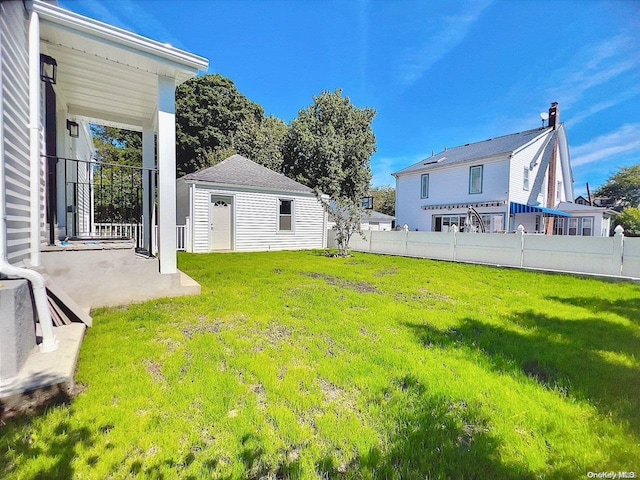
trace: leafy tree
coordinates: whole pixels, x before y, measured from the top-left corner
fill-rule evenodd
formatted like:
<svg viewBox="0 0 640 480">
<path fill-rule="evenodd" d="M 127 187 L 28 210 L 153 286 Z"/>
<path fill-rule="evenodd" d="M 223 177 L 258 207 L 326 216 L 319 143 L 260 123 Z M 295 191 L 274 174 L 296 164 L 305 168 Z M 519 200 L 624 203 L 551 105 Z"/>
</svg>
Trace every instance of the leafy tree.
<svg viewBox="0 0 640 480">
<path fill-rule="evenodd" d="M 355 107 L 348 97 L 343 97 L 340 89 L 332 93 L 325 91 L 313 98 L 313 105 L 300 111 L 297 118 L 291 123 L 284 145 L 283 173 L 314 189 L 317 195 L 323 193 L 331 196 L 332 202 L 325 203 L 325 207 L 335 220 L 334 229 L 341 256 L 348 256 L 348 243 L 353 233 L 360 232 L 360 221 L 363 211 L 360 204 L 368 189 L 371 178 L 370 160 L 375 150 L 375 138 L 371 125 L 375 115 L 375 110 L 367 108 L 361 109 Z"/>
<path fill-rule="evenodd" d="M 624 234 L 627 236 L 640 236 L 640 207 L 626 207 L 621 213 L 616 216 L 614 224 L 621 225 L 625 230 Z"/>
<path fill-rule="evenodd" d="M 232 81 L 218 74 L 202 76 L 192 79 L 180 85 L 176 92 L 177 175 L 181 176 L 212 165 L 235 153 L 239 153 L 270 168 L 278 170 L 282 160 L 282 146 L 287 125 L 275 117 L 265 117 L 263 108 L 240 93 Z"/>
<path fill-rule="evenodd" d="M 335 238 L 338 248 L 340 256 L 345 257 L 349 255 L 349 242 L 354 233 L 363 234 L 360 227 L 360 223 L 364 212 L 359 203 L 345 197 L 341 197 L 324 205 L 332 217 L 335 223 L 333 229 L 335 232 Z"/>
<path fill-rule="evenodd" d="M 371 178 L 370 160 L 375 150 L 375 137 L 371 125 L 376 112 L 369 108 L 360 109 L 354 106 L 348 97 L 343 97 L 340 89 L 332 93 L 325 91 L 313 98 L 313 105 L 300 111 L 297 118 L 292 122 L 284 144 L 284 155 L 283 172 L 290 177 L 320 192 L 327 194 L 333 199 L 346 198 L 359 203 L 367 192 Z"/>
<path fill-rule="evenodd" d="M 262 118 L 260 122 L 250 119 L 241 125 L 235 137 L 235 143 L 234 147 L 237 152 L 266 167 L 278 172 L 281 172 L 283 160 L 283 148 L 288 129 L 287 123 L 276 117 L 271 116 Z"/>
<path fill-rule="evenodd" d="M 107 163 L 134 166 L 142 166 L 142 137 L 140 132 L 133 131 L 112 127 L 108 127 L 92 124 L 90 129 L 96 152 L 96 156 L 98 161 Z"/>
<path fill-rule="evenodd" d="M 611 176 L 603 186 L 596 190 L 595 195 L 604 197 L 613 198 L 616 206 L 623 208 L 628 207 L 635 207 L 640 206 L 640 163 L 633 166 L 620 168 L 618 172 Z"/>
<path fill-rule="evenodd" d="M 369 195 L 373 197 L 373 208 L 374 210 L 388 215 L 395 216 L 395 188 L 388 186 L 383 186 L 381 187 L 375 187 L 370 190 Z"/>
</svg>

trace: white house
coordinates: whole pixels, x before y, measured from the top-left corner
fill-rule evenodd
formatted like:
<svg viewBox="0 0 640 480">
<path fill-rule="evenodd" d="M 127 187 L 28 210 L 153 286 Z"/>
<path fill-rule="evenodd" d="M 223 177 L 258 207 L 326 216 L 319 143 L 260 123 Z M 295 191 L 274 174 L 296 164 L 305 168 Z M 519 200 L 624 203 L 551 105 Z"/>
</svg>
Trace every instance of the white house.
<svg viewBox="0 0 640 480">
<path fill-rule="evenodd" d="M 396 183 L 396 216 L 398 225 L 408 224 L 410 230 L 435 231 L 448 231 L 454 224 L 461 230 L 470 229 L 491 232 L 513 231 L 521 224 L 528 233 L 565 234 L 601 236 L 605 231 L 610 213 L 602 209 L 594 210 L 588 215 L 582 215 L 575 229 L 577 210 L 568 208 L 573 200 L 573 180 L 565 125 L 559 122 L 558 104 L 554 102 L 549 110 L 549 126 L 450 148 L 395 173 Z M 565 218 L 569 219 L 570 229 L 558 227 L 565 224 Z"/>
<path fill-rule="evenodd" d="M 46 271 L 50 278 L 61 280 L 70 296 L 86 307 L 134 301 L 175 292 L 181 289 L 181 276 L 177 269 L 176 245 L 175 162 L 175 87 L 209 66 L 206 59 L 173 47 L 71 12 L 50 1 L 0 2 L 0 256 L 0 279 L 27 279 L 33 287 L 38 316 L 43 329 L 42 351 L 56 350 L 57 344 L 45 293 L 43 276 L 33 270 Z M 118 203 L 108 202 L 111 213 L 134 211 L 145 232 L 140 249 L 151 253 L 152 219 L 157 219 L 159 259 L 138 260 L 133 249 L 127 249 L 125 262 L 122 248 L 110 251 L 108 245 L 100 245 L 100 251 L 85 243 L 67 247 L 60 244 L 60 238 L 92 235 L 101 195 L 106 195 L 103 165 L 97 166 L 91 158 L 92 146 L 88 127 L 90 123 L 115 126 L 141 132 L 143 140 L 143 166 L 131 171 L 132 184 L 125 189 L 127 202 Z M 21 335 L 2 329 L 0 336 L 9 343 Z"/>
<path fill-rule="evenodd" d="M 321 202 L 310 188 L 239 155 L 233 155 L 220 163 L 208 168 L 184 176 L 177 180 L 177 196 L 178 202 L 177 223 L 186 225 L 191 234 L 186 247 L 191 252 L 292 250 L 326 248 L 327 215 Z"/>
<path fill-rule="evenodd" d="M 394 216 L 389 215 L 370 209 L 365 209 L 363 216 L 361 217 L 360 226 L 361 230 L 366 231 L 370 230 L 373 231 L 391 231 L 393 227 Z M 333 215 L 329 214 L 328 229 L 332 229 L 335 224 L 333 217 Z"/>
</svg>

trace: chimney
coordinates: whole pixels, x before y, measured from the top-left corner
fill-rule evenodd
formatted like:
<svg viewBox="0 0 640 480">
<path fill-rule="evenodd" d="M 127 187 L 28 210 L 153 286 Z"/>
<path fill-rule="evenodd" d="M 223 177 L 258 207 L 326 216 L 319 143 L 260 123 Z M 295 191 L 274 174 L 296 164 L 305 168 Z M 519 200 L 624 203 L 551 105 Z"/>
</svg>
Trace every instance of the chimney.
<svg viewBox="0 0 640 480">
<path fill-rule="evenodd" d="M 560 112 L 558 106 L 558 102 L 552 102 L 549 111 L 549 115 L 548 126 L 554 129 L 554 130 L 558 128 L 560 124 L 559 116 Z"/>
</svg>

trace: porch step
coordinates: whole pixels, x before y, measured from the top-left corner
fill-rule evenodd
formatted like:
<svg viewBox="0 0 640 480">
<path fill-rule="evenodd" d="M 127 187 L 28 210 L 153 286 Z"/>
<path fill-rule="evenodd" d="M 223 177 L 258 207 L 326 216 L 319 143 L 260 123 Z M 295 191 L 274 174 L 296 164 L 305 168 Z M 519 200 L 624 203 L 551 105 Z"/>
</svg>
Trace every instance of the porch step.
<svg viewBox="0 0 640 480">
<path fill-rule="evenodd" d="M 55 326 L 67 325 L 73 323 L 83 323 L 89 327 L 92 327 L 92 317 L 75 301 L 46 274 L 44 275 L 51 315 Z"/>
</svg>

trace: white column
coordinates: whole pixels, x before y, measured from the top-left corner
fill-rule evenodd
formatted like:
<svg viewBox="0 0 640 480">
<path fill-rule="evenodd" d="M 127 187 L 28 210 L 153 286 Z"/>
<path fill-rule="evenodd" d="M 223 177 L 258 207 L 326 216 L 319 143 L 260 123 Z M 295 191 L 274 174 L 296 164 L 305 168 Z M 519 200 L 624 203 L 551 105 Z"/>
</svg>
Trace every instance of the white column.
<svg viewBox="0 0 640 480">
<path fill-rule="evenodd" d="M 158 76 L 158 83 L 158 216 L 158 234 L 160 266 L 160 273 L 169 274 L 177 272 L 176 212 L 176 151 L 175 140 L 176 136 L 175 125 L 175 82 L 173 78 Z"/>
<path fill-rule="evenodd" d="M 39 15 L 32 11 L 29 26 L 29 124 L 30 130 L 30 245 L 31 265 L 36 266 L 41 266 L 40 249 L 40 219 L 41 213 L 40 190 L 40 176 L 41 168 L 40 145 L 40 42 Z"/>
<path fill-rule="evenodd" d="M 155 177 L 151 169 L 155 168 L 155 141 L 154 143 L 155 132 L 152 125 L 144 125 L 142 135 L 142 152 L 143 166 L 145 170 L 143 170 L 143 202 L 144 240 L 143 247 L 152 253 L 152 242 L 154 227 L 152 220 L 153 204 L 154 199 Z"/>
</svg>

